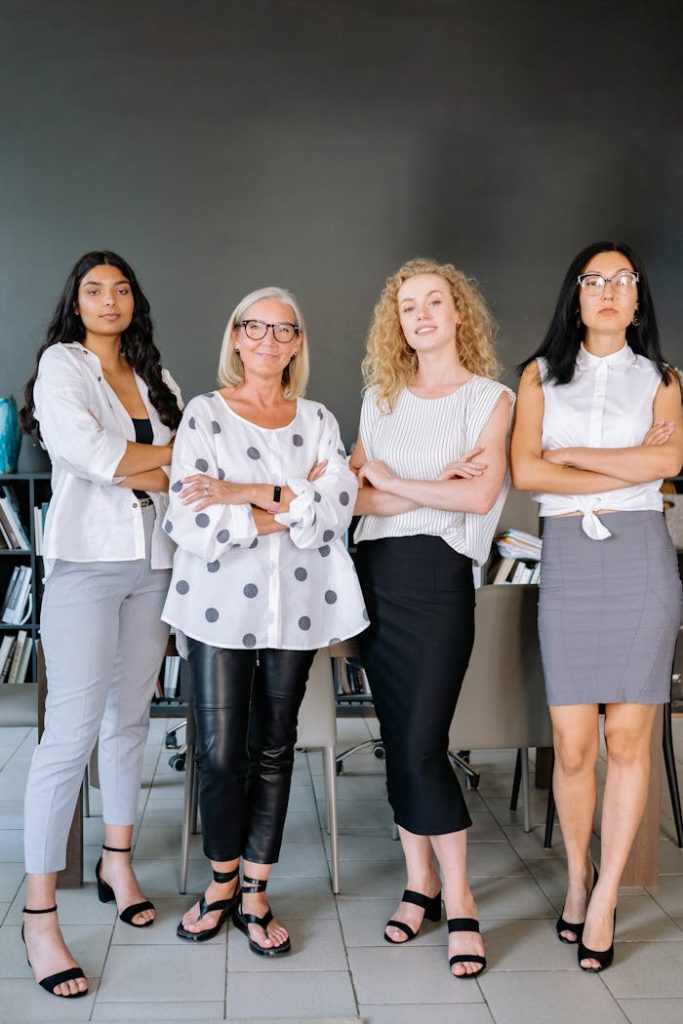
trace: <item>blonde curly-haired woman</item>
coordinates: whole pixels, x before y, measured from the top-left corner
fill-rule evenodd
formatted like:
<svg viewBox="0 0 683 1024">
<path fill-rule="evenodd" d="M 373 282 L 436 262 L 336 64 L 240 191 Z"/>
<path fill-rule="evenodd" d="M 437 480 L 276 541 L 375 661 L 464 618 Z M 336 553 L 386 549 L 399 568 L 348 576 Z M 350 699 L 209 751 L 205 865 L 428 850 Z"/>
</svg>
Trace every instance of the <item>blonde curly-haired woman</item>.
<svg viewBox="0 0 683 1024">
<path fill-rule="evenodd" d="M 386 750 L 388 794 L 406 858 L 407 884 L 402 900 L 384 934 L 387 941 L 400 944 L 415 937 L 424 918 L 440 922 L 442 892 L 448 918 L 450 971 L 457 977 L 472 978 L 486 967 L 475 902 L 467 880 L 466 834 L 471 821 L 448 756 L 448 731 L 472 648 L 474 632 L 474 597 L 472 565 L 486 560 L 507 487 L 506 441 L 514 395 L 494 379 L 499 369 L 492 345 L 493 323 L 483 298 L 470 279 L 450 265 L 417 258 L 407 263 L 388 280 L 374 313 L 363 368 L 367 386 L 352 464 L 361 485 L 355 509 L 362 517 L 355 535 L 358 546 L 357 565 L 371 624 L 359 639 Z"/>
</svg>

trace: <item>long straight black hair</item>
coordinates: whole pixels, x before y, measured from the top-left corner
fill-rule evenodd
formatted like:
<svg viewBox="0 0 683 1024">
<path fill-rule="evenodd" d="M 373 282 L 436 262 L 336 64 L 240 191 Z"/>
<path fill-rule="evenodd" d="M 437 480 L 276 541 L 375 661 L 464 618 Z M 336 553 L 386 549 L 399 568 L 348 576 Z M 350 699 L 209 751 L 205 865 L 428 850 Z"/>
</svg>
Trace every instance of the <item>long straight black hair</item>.
<svg viewBox="0 0 683 1024">
<path fill-rule="evenodd" d="M 538 357 L 544 357 L 547 365 L 547 381 L 558 384 L 570 383 L 574 375 L 578 352 L 586 331 L 578 313 L 578 277 L 593 257 L 604 252 L 617 252 L 624 255 L 638 275 L 638 308 L 639 324 L 629 324 L 626 331 L 626 340 L 634 353 L 645 356 L 654 362 L 666 385 L 671 381 L 671 372 L 661 352 L 659 341 L 659 333 L 652 298 L 644 265 L 629 245 L 608 241 L 598 241 L 584 248 L 571 262 L 564 278 L 552 318 L 544 338 L 537 351 L 517 367 L 520 373 Z"/>
<path fill-rule="evenodd" d="M 142 291 L 132 268 L 118 255 L 110 251 L 94 251 L 85 254 L 77 261 L 68 278 L 47 331 L 46 340 L 37 352 L 35 370 L 25 389 L 25 404 L 21 411 L 21 424 L 23 432 L 31 434 L 39 433 L 39 425 L 35 418 L 34 391 L 40 358 L 47 348 L 59 343 L 82 342 L 85 337 L 85 327 L 75 311 L 80 283 L 84 276 L 96 266 L 105 265 L 116 267 L 130 284 L 134 302 L 133 316 L 130 325 L 121 335 L 121 350 L 128 363 L 147 385 L 150 400 L 157 411 L 162 422 L 172 430 L 176 430 L 181 418 L 176 397 L 163 378 L 159 351 L 154 342 L 149 302 Z"/>
</svg>

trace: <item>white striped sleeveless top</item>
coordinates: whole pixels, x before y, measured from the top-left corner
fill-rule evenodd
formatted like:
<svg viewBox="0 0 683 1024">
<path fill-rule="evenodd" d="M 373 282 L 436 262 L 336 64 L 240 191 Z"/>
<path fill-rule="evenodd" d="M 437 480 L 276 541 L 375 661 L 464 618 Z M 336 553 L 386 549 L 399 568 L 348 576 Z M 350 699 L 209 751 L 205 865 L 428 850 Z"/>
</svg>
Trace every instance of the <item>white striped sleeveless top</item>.
<svg viewBox="0 0 683 1024">
<path fill-rule="evenodd" d="M 436 480 L 445 466 L 474 448 L 501 395 L 506 393 L 514 404 L 514 392 L 498 382 L 476 375 L 451 394 L 435 399 L 419 398 L 406 388 L 401 392 L 391 413 L 384 413 L 378 408 L 374 390 L 365 392 L 360 419 L 360 437 L 368 460 L 382 460 L 399 476 L 406 479 Z M 492 540 L 509 487 L 508 474 L 497 501 L 489 513 L 483 515 L 424 507 L 391 516 L 362 515 L 354 535 L 356 542 L 392 537 L 421 535 L 440 536 L 455 550 L 473 559 L 476 564 L 483 564 L 488 557 Z"/>
</svg>

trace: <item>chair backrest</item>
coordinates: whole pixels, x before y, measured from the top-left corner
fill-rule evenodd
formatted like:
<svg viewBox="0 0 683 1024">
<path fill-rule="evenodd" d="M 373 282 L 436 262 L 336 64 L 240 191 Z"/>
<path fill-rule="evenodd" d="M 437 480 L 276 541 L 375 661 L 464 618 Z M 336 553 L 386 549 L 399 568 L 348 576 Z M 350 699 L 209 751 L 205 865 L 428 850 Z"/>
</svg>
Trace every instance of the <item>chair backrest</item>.
<svg viewBox="0 0 683 1024">
<path fill-rule="evenodd" d="M 317 748 L 336 745 L 336 712 L 332 666 L 329 649 L 323 648 L 317 652 L 309 674 L 305 695 L 299 712 L 297 736 L 297 745 L 304 747 Z"/>
<path fill-rule="evenodd" d="M 534 585 L 489 585 L 476 590 L 475 635 L 474 647 L 451 726 L 449 740 L 451 749 L 495 749 L 552 746 L 552 731 L 546 700 L 537 630 L 538 587 Z"/>
</svg>

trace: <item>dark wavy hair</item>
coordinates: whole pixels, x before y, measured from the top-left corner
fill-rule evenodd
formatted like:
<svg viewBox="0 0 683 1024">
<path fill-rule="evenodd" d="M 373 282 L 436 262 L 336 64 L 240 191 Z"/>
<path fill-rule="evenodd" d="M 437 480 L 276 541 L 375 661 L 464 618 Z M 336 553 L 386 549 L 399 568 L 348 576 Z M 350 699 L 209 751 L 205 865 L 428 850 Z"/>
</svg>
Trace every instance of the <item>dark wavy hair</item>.
<svg viewBox="0 0 683 1024">
<path fill-rule="evenodd" d="M 562 384 L 570 383 L 574 375 L 577 357 L 584 334 L 584 325 L 577 316 L 578 308 L 578 276 L 593 257 L 604 252 L 618 252 L 625 256 L 639 275 L 637 287 L 639 321 L 637 325 L 630 324 L 626 331 L 626 341 L 635 353 L 646 357 L 654 362 L 666 385 L 672 380 L 671 371 L 662 354 L 659 342 L 659 333 L 652 298 L 644 265 L 629 245 L 607 241 L 598 241 L 584 248 L 571 262 L 564 278 L 553 315 L 543 341 L 535 353 L 518 366 L 519 374 L 538 357 L 545 357 L 548 370 L 547 378 L 551 383 Z"/>
<path fill-rule="evenodd" d="M 134 302 L 133 316 L 130 325 L 121 335 L 121 351 L 128 363 L 147 385 L 150 400 L 157 411 L 162 422 L 173 431 L 178 427 L 181 415 L 175 395 L 163 379 L 159 351 L 154 342 L 149 302 L 142 291 L 132 268 L 117 254 L 106 250 L 86 253 L 77 261 L 68 278 L 47 331 L 46 341 L 37 352 L 35 370 L 25 388 L 25 404 L 20 413 L 21 427 L 26 434 L 39 434 L 39 424 L 35 418 L 34 389 L 41 355 L 50 347 L 58 343 L 81 342 L 85 339 L 85 328 L 75 309 L 81 280 L 94 266 L 109 265 L 117 268 L 130 284 Z"/>
</svg>

